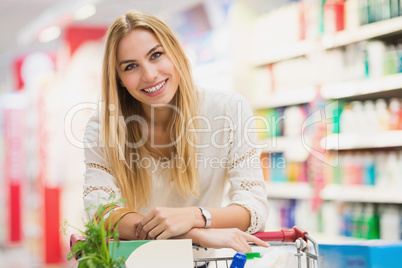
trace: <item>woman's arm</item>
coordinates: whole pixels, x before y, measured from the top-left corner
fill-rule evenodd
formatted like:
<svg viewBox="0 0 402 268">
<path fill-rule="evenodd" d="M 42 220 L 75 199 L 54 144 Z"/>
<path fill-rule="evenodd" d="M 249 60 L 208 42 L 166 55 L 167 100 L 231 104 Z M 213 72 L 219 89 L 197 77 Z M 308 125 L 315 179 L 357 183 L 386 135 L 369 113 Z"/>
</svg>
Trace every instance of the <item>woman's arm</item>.
<svg viewBox="0 0 402 268">
<path fill-rule="evenodd" d="M 205 219 L 202 214 L 200 209 L 196 207 L 176 208 L 165 208 L 159 207 L 154 209 L 140 220 L 138 222 L 136 230 L 137 234 L 136 235 L 140 240 L 147 239 L 166 239 L 184 234 L 188 232 L 193 228 L 203 228 L 205 225 Z M 211 228 L 235 228 L 246 231 L 250 224 L 250 214 L 248 210 L 240 206 L 234 205 L 222 208 L 206 208 L 211 214 Z"/>
<path fill-rule="evenodd" d="M 251 248 L 249 243 L 253 243 L 259 246 L 265 247 L 269 247 L 269 244 L 250 234 L 248 234 L 235 228 L 216 229 L 212 228 L 208 229 L 202 229 L 196 228 L 191 230 L 187 233 L 182 235 L 174 238 L 181 239 L 192 239 L 193 243 L 195 243 L 203 247 L 208 248 L 213 248 L 217 249 L 222 248 L 231 248 L 238 252 L 251 252 Z"/>
<path fill-rule="evenodd" d="M 248 210 L 241 206 L 237 205 L 230 205 L 230 206 L 219 208 L 206 208 L 211 214 L 211 228 L 237 228 L 242 231 L 246 231 L 250 225 L 250 214 Z"/>
<path fill-rule="evenodd" d="M 136 235 L 136 223 L 144 217 L 143 215 L 136 213 L 128 213 L 121 218 L 118 224 L 119 239 L 120 238 L 126 240 L 139 240 L 137 236 Z"/>
<path fill-rule="evenodd" d="M 247 101 L 239 93 L 234 93 L 227 103 L 227 108 L 228 116 L 233 119 L 234 124 L 224 126 L 231 129 L 232 135 L 228 135 L 227 141 L 230 145 L 228 156 L 227 174 L 230 182 L 230 187 L 228 195 L 229 199 L 229 204 L 240 206 L 248 210 L 249 214 L 249 225 L 247 229 L 247 233 L 253 233 L 264 230 L 269 209 L 268 200 L 260 159 L 261 151 L 258 144 L 255 129 L 255 121 L 253 113 Z"/>
<path fill-rule="evenodd" d="M 199 208 L 195 207 L 172 208 L 168 207 L 156 207 L 147 214 L 139 221 L 137 223 L 136 235 L 140 240 L 147 239 L 166 239 L 184 234 L 188 232 L 193 228 L 202 227 L 206 224 Z"/>
<path fill-rule="evenodd" d="M 224 208 L 212 208 L 210 209 L 212 217 L 216 217 L 215 222 L 212 226 L 216 228 L 191 228 L 185 233 L 179 228 L 180 235 L 175 236 L 169 231 L 170 237 L 166 237 L 168 230 L 158 236 L 152 238 L 152 229 L 144 238 L 145 232 L 140 232 L 142 237 L 134 236 L 132 232 L 136 227 L 131 226 L 136 214 L 129 214 L 122 218 L 123 225 L 119 225 L 119 232 L 127 232 L 129 233 L 126 239 L 164 239 L 168 238 L 181 239 L 191 239 L 193 243 L 199 244 L 200 246 L 208 248 L 231 248 L 238 252 L 252 252 L 249 243 L 254 243 L 259 246 L 266 247 L 270 246 L 265 242 L 252 235 L 245 232 L 237 228 L 221 228 L 218 226 L 226 226 L 244 224 L 249 217 L 244 217 L 240 215 L 249 214 L 247 210 L 239 206 L 232 206 Z M 185 210 L 192 211 L 199 215 L 194 218 L 198 227 L 205 225 L 205 221 L 198 207 L 190 207 L 188 208 L 157 208 L 158 212 L 169 211 L 184 212 Z M 243 219 L 239 221 L 235 215 L 239 215 Z M 244 226 L 244 230 L 247 229 L 248 225 Z M 138 224 L 140 225 L 141 220 Z"/>
</svg>

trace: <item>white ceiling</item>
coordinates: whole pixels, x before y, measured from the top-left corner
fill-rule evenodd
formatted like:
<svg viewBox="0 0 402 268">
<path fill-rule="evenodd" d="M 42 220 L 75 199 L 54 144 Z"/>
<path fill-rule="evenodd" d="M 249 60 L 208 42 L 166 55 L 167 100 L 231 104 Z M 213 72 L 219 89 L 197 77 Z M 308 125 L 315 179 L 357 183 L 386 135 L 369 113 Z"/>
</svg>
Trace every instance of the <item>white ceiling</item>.
<svg viewBox="0 0 402 268">
<path fill-rule="evenodd" d="M 60 40 L 52 41 L 48 43 L 38 43 L 36 36 L 42 30 L 53 25 L 64 27 L 72 24 L 109 26 L 113 20 L 127 11 L 133 9 L 141 10 L 156 15 L 164 20 L 171 19 L 172 14 L 190 7 L 202 2 L 213 2 L 217 0 L 0 0 L 0 92 L 7 88 L 11 88 L 9 80 L 12 76 L 11 66 L 13 59 L 19 55 L 32 51 L 43 50 L 55 50 L 59 44 Z M 253 6 L 256 11 L 266 12 L 266 7 L 272 7 L 276 5 L 291 1 L 292 0 L 219 0 L 222 1 L 245 1 L 249 6 Z M 95 15 L 83 21 L 77 22 L 72 19 L 72 14 L 78 9 L 88 4 L 94 4 L 97 11 Z M 21 43 L 21 36 L 28 42 Z"/>
<path fill-rule="evenodd" d="M 123 14 L 128 10 L 132 9 L 136 9 L 160 16 L 191 6 L 204 0 L 0 0 L 0 70 L 8 67 L 13 58 L 21 53 L 38 49 L 52 49 L 57 45 L 57 41 L 53 41 L 45 44 L 38 42 L 34 37 L 40 30 L 53 25 L 58 25 L 62 27 L 73 24 L 94 25 L 101 25 L 108 26 L 117 17 Z M 72 12 L 89 3 L 95 4 L 97 10 L 96 14 L 84 21 L 76 22 L 72 21 Z M 22 36 L 26 39 L 30 36 L 29 41 L 22 44 L 17 39 Z"/>
<path fill-rule="evenodd" d="M 0 50 L 1 55 L 6 52 L 11 51 L 16 49 L 16 38 L 18 31 L 31 21 L 41 14 L 46 8 L 55 4 L 58 0 L 2 0 L 0 3 L 0 31 L 1 35 Z"/>
</svg>

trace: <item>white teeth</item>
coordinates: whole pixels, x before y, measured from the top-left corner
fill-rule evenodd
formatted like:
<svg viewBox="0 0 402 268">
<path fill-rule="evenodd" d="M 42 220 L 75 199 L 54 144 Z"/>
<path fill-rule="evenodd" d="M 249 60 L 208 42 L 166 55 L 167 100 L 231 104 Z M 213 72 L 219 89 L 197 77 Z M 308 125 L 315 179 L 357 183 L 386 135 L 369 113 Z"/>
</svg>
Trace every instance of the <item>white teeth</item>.
<svg viewBox="0 0 402 268">
<path fill-rule="evenodd" d="M 162 88 L 166 81 L 166 80 L 162 82 L 158 85 L 151 88 L 145 89 L 143 90 L 148 93 L 153 93 L 157 91 Z"/>
</svg>

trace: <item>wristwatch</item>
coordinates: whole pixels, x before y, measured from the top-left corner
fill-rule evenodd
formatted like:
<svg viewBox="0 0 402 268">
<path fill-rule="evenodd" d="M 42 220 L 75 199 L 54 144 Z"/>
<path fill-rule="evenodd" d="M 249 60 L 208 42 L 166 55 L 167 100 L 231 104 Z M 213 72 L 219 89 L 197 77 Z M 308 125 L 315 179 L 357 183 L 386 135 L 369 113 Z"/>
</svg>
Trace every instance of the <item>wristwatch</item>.
<svg viewBox="0 0 402 268">
<path fill-rule="evenodd" d="M 209 228 L 211 224 L 211 216 L 210 212 L 206 209 L 202 207 L 199 207 L 199 210 L 200 208 L 202 214 L 205 219 L 205 223 L 206 222 L 204 227 L 202 228 Z"/>
</svg>

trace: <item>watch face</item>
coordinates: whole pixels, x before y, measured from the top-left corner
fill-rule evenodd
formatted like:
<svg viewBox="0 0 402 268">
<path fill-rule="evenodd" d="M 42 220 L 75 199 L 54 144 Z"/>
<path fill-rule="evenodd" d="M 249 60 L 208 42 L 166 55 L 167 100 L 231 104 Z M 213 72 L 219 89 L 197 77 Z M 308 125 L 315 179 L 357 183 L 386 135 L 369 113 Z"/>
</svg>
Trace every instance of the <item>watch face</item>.
<svg viewBox="0 0 402 268">
<path fill-rule="evenodd" d="M 206 218 L 207 217 L 210 221 L 211 216 L 210 212 L 208 210 L 204 209 L 203 211 Z"/>
</svg>

